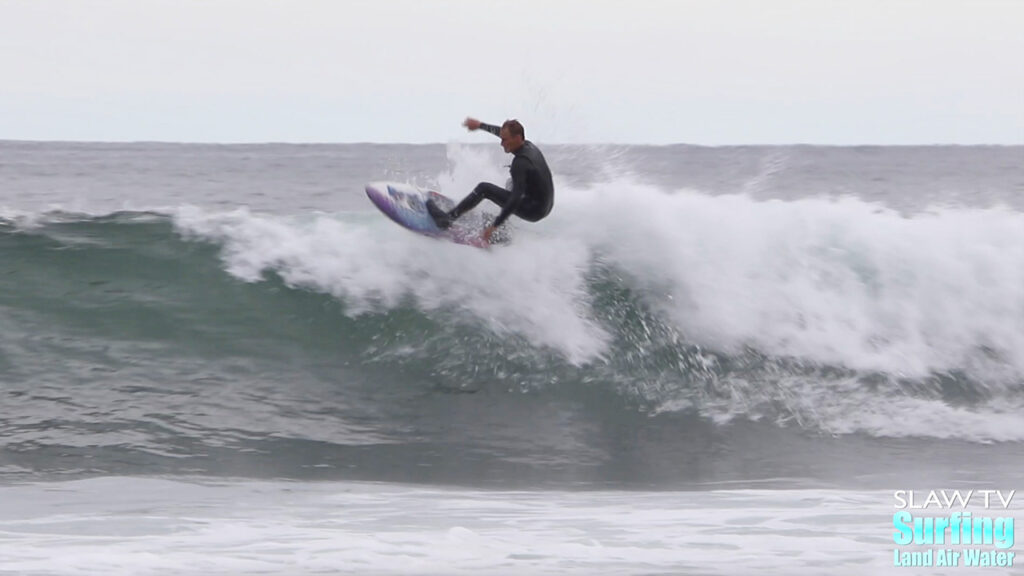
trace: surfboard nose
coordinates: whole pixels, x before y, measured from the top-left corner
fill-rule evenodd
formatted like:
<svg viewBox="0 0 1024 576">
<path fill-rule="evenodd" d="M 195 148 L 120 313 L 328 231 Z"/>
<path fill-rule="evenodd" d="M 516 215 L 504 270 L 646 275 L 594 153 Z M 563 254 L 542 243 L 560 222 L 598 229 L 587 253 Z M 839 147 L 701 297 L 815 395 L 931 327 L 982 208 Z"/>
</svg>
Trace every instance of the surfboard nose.
<svg viewBox="0 0 1024 576">
<path fill-rule="evenodd" d="M 372 198 L 376 196 L 379 197 L 386 195 L 386 187 L 382 184 L 378 182 L 373 182 L 366 184 L 365 191 L 368 196 Z"/>
</svg>

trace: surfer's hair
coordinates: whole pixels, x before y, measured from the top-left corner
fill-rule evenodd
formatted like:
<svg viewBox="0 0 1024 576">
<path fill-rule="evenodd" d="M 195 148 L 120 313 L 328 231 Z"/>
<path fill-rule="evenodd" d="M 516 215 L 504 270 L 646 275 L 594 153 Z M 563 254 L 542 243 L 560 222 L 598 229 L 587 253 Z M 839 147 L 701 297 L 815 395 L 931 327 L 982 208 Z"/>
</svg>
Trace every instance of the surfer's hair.
<svg viewBox="0 0 1024 576">
<path fill-rule="evenodd" d="M 503 129 L 507 129 L 512 136 L 522 136 L 525 140 L 525 133 L 523 125 L 519 121 L 515 119 L 511 119 L 504 122 L 501 127 Z"/>
</svg>

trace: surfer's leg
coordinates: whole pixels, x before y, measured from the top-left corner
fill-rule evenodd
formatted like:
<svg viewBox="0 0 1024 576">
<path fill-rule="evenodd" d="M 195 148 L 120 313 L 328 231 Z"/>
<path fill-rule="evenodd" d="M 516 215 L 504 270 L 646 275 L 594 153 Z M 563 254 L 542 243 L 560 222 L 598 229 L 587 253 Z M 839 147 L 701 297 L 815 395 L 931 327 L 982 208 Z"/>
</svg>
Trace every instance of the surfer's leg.
<svg viewBox="0 0 1024 576">
<path fill-rule="evenodd" d="M 454 220 L 475 207 L 485 199 L 490 200 L 500 206 L 504 206 L 511 192 L 492 183 L 482 182 L 476 186 L 472 192 L 465 198 L 452 210 L 447 214 Z"/>
</svg>

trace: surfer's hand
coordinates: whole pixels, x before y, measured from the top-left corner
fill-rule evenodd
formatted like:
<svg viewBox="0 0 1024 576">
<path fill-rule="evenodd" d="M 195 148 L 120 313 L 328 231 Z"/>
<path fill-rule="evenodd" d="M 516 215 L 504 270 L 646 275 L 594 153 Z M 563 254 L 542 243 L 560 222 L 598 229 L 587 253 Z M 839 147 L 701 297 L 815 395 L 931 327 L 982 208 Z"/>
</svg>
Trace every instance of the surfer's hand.
<svg viewBox="0 0 1024 576">
<path fill-rule="evenodd" d="M 480 128 L 481 122 L 476 119 L 471 117 L 467 117 L 463 123 L 463 124 L 469 131 L 474 131 Z"/>
<path fill-rule="evenodd" d="M 483 233 L 483 239 L 485 243 L 490 244 L 491 242 L 491 237 L 495 231 L 495 226 L 488 226 Z"/>
</svg>

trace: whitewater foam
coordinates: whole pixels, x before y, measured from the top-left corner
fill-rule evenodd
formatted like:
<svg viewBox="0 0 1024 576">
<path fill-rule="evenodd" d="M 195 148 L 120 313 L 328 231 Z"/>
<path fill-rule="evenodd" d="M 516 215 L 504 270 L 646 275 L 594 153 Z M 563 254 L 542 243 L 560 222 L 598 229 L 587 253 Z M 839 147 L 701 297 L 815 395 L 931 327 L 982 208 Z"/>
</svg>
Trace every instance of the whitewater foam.
<svg viewBox="0 0 1024 576">
<path fill-rule="evenodd" d="M 734 352 L 749 346 L 768 354 L 863 370 L 876 370 L 913 377 L 983 364 L 1012 366 L 1014 374 L 1024 374 L 1024 302 L 1018 289 L 1024 279 L 1024 215 L 1004 209 L 938 209 L 911 217 L 851 198 L 759 202 L 744 196 L 711 196 L 687 190 L 669 194 L 650 187 L 621 182 L 601 184 L 588 191 L 564 191 L 559 208 L 575 214 L 568 220 L 572 233 L 642 286 L 650 304 L 663 311 L 689 339 L 704 346 Z"/>
<path fill-rule="evenodd" d="M 216 215 L 195 209 L 181 209 L 176 216 L 176 224 L 186 234 L 222 242 L 228 272 L 246 281 L 259 281 L 265 272 L 274 272 L 290 285 L 327 293 L 342 299 L 351 315 L 399 306 L 411 298 L 425 312 L 454 308 L 465 310 L 498 334 L 515 333 L 525 335 L 537 346 L 556 348 L 575 364 L 594 359 L 604 350 L 608 336 L 586 313 L 588 295 L 584 279 L 590 257 L 585 246 L 577 242 L 559 242 L 556 250 L 542 239 L 525 236 L 513 246 L 488 251 L 429 240 L 397 229 L 389 222 L 342 215 L 318 215 L 307 221 L 252 214 L 247 209 Z"/>
<path fill-rule="evenodd" d="M 836 574 L 886 573 L 886 534 L 877 528 L 883 497 L 881 493 L 819 490 L 655 492 L 587 492 L 450 490 L 391 484 L 225 481 L 214 484 L 139 478 L 106 478 L 55 484 L 1 487 L 0 494 L 19 505 L 0 515 L 0 555 L 6 568 L 25 574 L 287 574 L 324 572 L 392 574 L 632 574 L 641 573 L 718 574 L 750 573 L 779 574 L 820 573 L 823 567 Z"/>
<path fill-rule="evenodd" d="M 911 217 L 854 199 L 812 199 L 760 202 L 745 196 L 711 196 L 691 191 L 666 192 L 629 182 L 611 182 L 584 189 L 560 188 L 556 213 L 539 225 L 520 225 L 513 246 L 485 252 L 429 241 L 372 219 L 325 214 L 304 221 L 238 211 L 213 215 L 196 209 L 179 209 L 175 219 L 181 231 L 223 242 L 228 271 L 247 281 L 258 280 L 266 270 L 280 274 L 289 283 L 341 297 L 354 313 L 395 306 L 410 296 L 425 310 L 457 305 L 500 333 L 516 332 L 538 345 L 557 348 L 577 364 L 602 358 L 610 339 L 591 309 L 586 283 L 595 264 L 611 266 L 640 290 L 646 303 L 694 344 L 732 354 L 750 347 L 772 356 L 909 377 L 966 369 L 981 370 L 981 376 L 1018 377 L 1024 372 L 1024 300 L 1018 290 L 1024 279 L 1024 215 L 1004 209 L 938 209 Z"/>
</svg>

